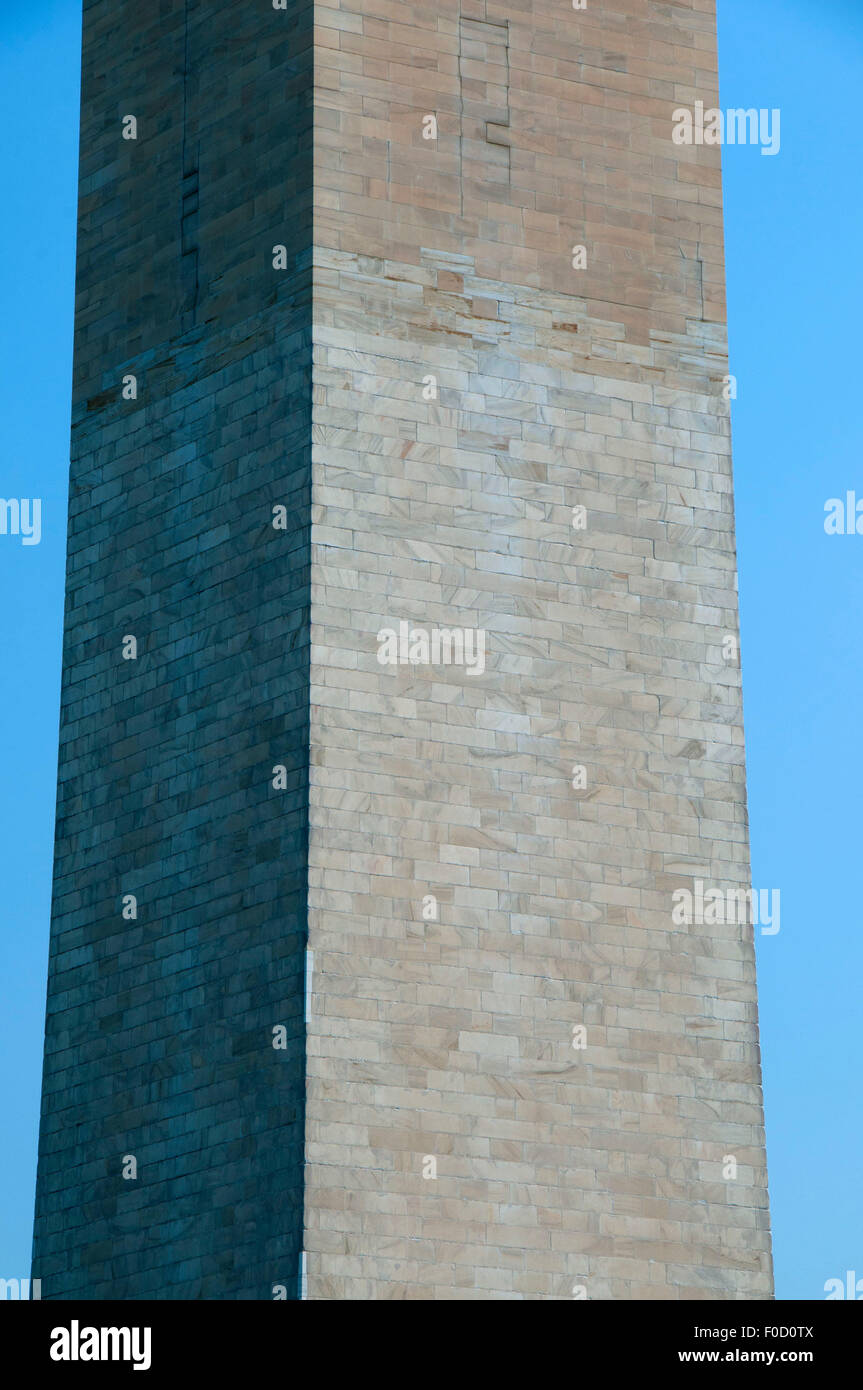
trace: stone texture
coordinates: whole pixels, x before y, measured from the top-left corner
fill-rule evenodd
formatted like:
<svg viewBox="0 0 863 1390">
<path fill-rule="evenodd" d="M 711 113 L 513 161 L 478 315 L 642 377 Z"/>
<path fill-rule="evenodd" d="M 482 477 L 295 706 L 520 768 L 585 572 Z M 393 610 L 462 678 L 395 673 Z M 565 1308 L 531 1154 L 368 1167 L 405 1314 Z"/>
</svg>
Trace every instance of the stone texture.
<svg viewBox="0 0 863 1390">
<path fill-rule="evenodd" d="M 356 0 L 316 14 L 310 942 L 315 952 L 315 1008 L 308 1038 L 306 1227 L 311 1298 L 568 1299 L 579 1285 L 591 1299 L 770 1297 L 771 1281 L 752 937 L 736 927 L 674 927 L 671 892 L 699 877 L 719 888 L 748 883 L 740 671 L 720 654 L 737 621 L 724 313 L 719 150 L 673 146 L 670 112 L 681 103 L 717 100 L 713 4 L 590 3 L 583 14 L 546 1 L 419 4 Z M 377 633 L 400 622 L 487 632 L 486 669 L 379 665 Z M 422 919 L 425 895 L 438 898 L 438 921 Z M 738 1158 L 737 1181 L 721 1177 L 726 1154 Z M 425 115 L 437 115 L 438 140 L 423 139 Z M 586 247 L 587 269 L 573 270 L 573 246 Z M 585 767 L 586 788 L 573 790 L 572 766 Z M 588 527 L 573 530 L 572 507 L 582 505 Z M 585 1051 L 571 1046 L 579 1024 L 588 1029 Z M 428 375 L 437 377 L 437 399 L 422 396 Z"/>
<path fill-rule="evenodd" d="M 310 413 L 311 10 L 279 17 L 253 6 L 112 3 L 85 4 L 82 137 L 72 454 L 56 855 L 34 1261 L 46 1298 L 269 1298 L 276 1282 L 295 1295 L 300 1244 L 304 1050 L 301 995 L 306 926 Z M 121 139 L 121 116 L 137 115 L 138 140 Z M 275 272 L 271 247 L 286 245 L 290 268 Z M 123 400 L 122 377 L 138 376 L 138 399 Z M 122 1179 L 123 1155 L 138 1159 L 138 1180 Z M 137 921 L 121 917 L 125 894 L 138 897 Z M 124 636 L 137 636 L 138 660 L 122 660 Z M 272 507 L 287 506 L 289 528 L 274 530 Z M 277 763 L 289 770 L 286 791 L 271 786 Z M 272 1048 L 272 1027 L 288 1029 L 287 1048 Z"/>
<path fill-rule="evenodd" d="M 101 0 L 86 6 L 76 371 L 57 852 L 34 1272 L 46 1297 L 269 1298 L 276 1283 L 293 1293 L 301 1244 L 313 1299 L 588 1299 L 769 1298 L 772 1293 L 752 931 L 673 924 L 672 893 L 699 878 L 720 889 L 747 885 L 749 874 L 739 665 L 721 654 L 737 623 L 719 149 L 671 144 L 672 109 L 717 96 L 714 1 L 604 0 L 578 12 L 546 0 L 349 1 L 341 6 L 162 3 L 159 13 Z M 486 632 L 486 667 L 380 664 L 378 632 L 398 625 Z M 301 1028 L 305 935 L 313 955 L 311 1019 Z M 119 920 L 120 896 L 134 891 L 142 904 L 136 924 Z M 125 113 L 139 114 L 139 141 L 118 138 Z M 120 1179 L 122 1154 L 139 1156 L 139 1182 Z M 139 401 L 119 399 L 124 373 L 139 375 Z M 119 659 L 123 634 L 139 635 L 138 662 Z M 275 1023 L 289 1026 L 289 1050 L 271 1049 Z M 271 528 L 275 503 L 289 507 L 289 530 Z M 288 767 L 287 790 L 271 787 L 273 765 Z M 273 245 L 286 245 L 288 269 L 272 269 Z"/>
</svg>

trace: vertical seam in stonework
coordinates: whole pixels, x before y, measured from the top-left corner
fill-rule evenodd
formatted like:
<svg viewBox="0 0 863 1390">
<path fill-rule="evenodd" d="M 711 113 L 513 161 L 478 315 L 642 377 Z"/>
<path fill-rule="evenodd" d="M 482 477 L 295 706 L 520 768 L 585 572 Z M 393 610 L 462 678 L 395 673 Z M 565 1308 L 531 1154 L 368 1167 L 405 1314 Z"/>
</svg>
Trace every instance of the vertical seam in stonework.
<svg viewBox="0 0 863 1390">
<path fill-rule="evenodd" d="M 196 323 L 199 292 L 199 279 L 198 248 L 196 235 L 199 188 L 198 153 L 197 145 L 192 168 L 187 167 L 187 143 L 188 87 L 190 68 L 189 1 L 184 0 L 184 31 L 181 176 L 180 221 L 181 286 L 183 294 L 183 314 L 191 314 L 191 327 Z M 186 274 L 186 257 L 191 257 L 190 274 Z M 187 212 L 186 205 L 187 198 L 194 204 L 192 210 Z M 192 283 L 191 296 L 186 295 L 186 283 Z"/>
<path fill-rule="evenodd" d="M 466 21 L 460 6 L 458 18 L 458 62 L 459 94 L 459 182 L 460 216 L 464 217 L 464 164 L 463 149 L 464 105 L 462 64 L 465 21 L 492 29 L 504 31 L 504 54 L 505 118 L 499 121 L 483 121 L 486 142 L 496 147 L 505 149 L 507 158 L 507 185 L 511 185 L 511 141 L 489 140 L 490 127 L 509 128 L 511 121 L 510 92 L 510 22 L 508 18 L 502 21 L 489 20 L 486 5 L 484 19 L 469 17 Z"/>
<path fill-rule="evenodd" d="M 459 129 L 458 134 L 458 164 L 459 198 L 460 205 L 459 212 L 460 217 L 464 217 L 463 153 L 464 98 L 463 93 L 462 52 L 463 17 L 461 8 L 459 4 L 458 23 L 458 58 L 457 62 L 458 76 Z"/>
<path fill-rule="evenodd" d="M 510 58 L 510 22 L 507 18 L 500 27 L 505 28 L 506 35 L 504 45 L 505 69 L 506 116 L 505 120 L 499 123 L 508 130 L 511 125 L 510 84 L 511 79 Z M 511 142 L 506 142 L 501 146 L 506 149 L 507 159 L 507 184 L 511 184 Z M 489 125 L 498 124 L 494 122 L 486 122 L 486 139 L 488 140 Z M 489 142 L 496 144 L 500 142 Z"/>
<path fill-rule="evenodd" d="M 698 272 L 700 303 L 700 322 L 706 322 L 705 315 L 704 292 L 704 261 L 702 255 L 701 243 L 697 241 L 694 259 L 698 268 Z M 681 257 L 685 260 L 690 260 L 687 256 L 682 243 L 679 246 Z"/>
</svg>

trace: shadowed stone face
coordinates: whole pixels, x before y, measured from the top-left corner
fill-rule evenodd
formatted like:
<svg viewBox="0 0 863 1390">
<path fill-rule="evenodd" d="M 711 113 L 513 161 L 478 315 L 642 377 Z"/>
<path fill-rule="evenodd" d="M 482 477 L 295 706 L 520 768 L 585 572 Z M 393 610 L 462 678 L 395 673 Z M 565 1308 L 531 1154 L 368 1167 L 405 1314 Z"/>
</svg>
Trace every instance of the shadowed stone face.
<svg viewBox="0 0 863 1390">
<path fill-rule="evenodd" d="M 270 1298 L 280 1282 L 295 1296 L 301 1243 L 308 777 L 311 242 L 310 6 L 277 17 L 258 6 L 97 4 L 85 7 L 74 406 L 57 838 L 34 1266 L 46 1298 Z M 285 244 L 289 268 L 275 275 L 270 247 Z M 283 791 L 270 785 L 276 762 L 287 769 Z M 122 137 L 128 113 L 136 116 L 136 139 Z"/>
</svg>

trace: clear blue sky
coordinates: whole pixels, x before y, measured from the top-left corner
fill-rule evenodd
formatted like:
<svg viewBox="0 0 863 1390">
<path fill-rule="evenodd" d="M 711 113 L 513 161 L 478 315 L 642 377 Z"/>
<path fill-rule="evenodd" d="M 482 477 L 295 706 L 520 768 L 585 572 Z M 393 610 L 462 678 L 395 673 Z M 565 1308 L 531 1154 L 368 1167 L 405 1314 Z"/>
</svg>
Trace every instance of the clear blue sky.
<svg viewBox="0 0 863 1390">
<path fill-rule="evenodd" d="M 771 159 L 748 147 L 724 149 L 731 369 L 740 380 L 733 420 L 753 882 L 782 892 L 782 932 L 758 940 L 760 1001 L 777 1297 L 820 1299 L 825 1280 L 863 1269 L 863 1196 L 857 1172 L 863 1139 L 860 1070 L 860 989 L 863 955 L 858 886 L 863 758 L 858 712 L 863 706 L 863 537 L 826 537 L 823 525 L 825 499 L 863 488 L 859 337 L 863 208 L 858 102 L 863 72 L 863 13 L 855 0 L 720 0 L 721 105 L 782 109 L 782 151 Z M 3 0 L 0 15 L 0 420 L 0 496 L 43 498 L 43 540 L 37 547 L 0 537 L 0 1117 L 0 1278 L 29 1273 L 48 933 L 59 695 L 73 304 L 80 8 L 79 0 Z"/>
</svg>

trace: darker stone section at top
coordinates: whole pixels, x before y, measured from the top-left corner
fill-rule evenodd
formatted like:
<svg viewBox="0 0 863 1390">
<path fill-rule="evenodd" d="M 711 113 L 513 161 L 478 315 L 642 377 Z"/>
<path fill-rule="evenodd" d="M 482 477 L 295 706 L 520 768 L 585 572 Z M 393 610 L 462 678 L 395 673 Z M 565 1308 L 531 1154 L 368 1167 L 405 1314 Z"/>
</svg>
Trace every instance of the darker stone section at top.
<svg viewBox="0 0 863 1390">
<path fill-rule="evenodd" d="M 44 1298 L 271 1298 L 274 1283 L 295 1293 L 301 1233 L 304 1068 L 303 979 L 307 897 L 311 334 L 311 7 L 181 3 L 142 6 L 128 2 L 85 6 L 74 404 L 55 873 L 34 1261 Z M 289 271 L 273 270 L 272 245 L 288 246 Z M 138 118 L 138 140 L 121 139 L 126 114 Z M 287 507 L 289 530 L 271 526 L 276 503 Z M 288 768 L 287 791 L 271 786 L 276 763 Z M 138 660 L 121 659 L 125 636 L 137 637 Z M 278 1023 L 289 1031 L 286 1051 L 270 1045 Z M 122 399 L 122 379 L 136 377 L 137 399 Z M 122 1178 L 126 1155 L 137 1160 L 138 1179 Z M 123 898 L 137 899 L 137 917 L 122 917 Z"/>
</svg>

